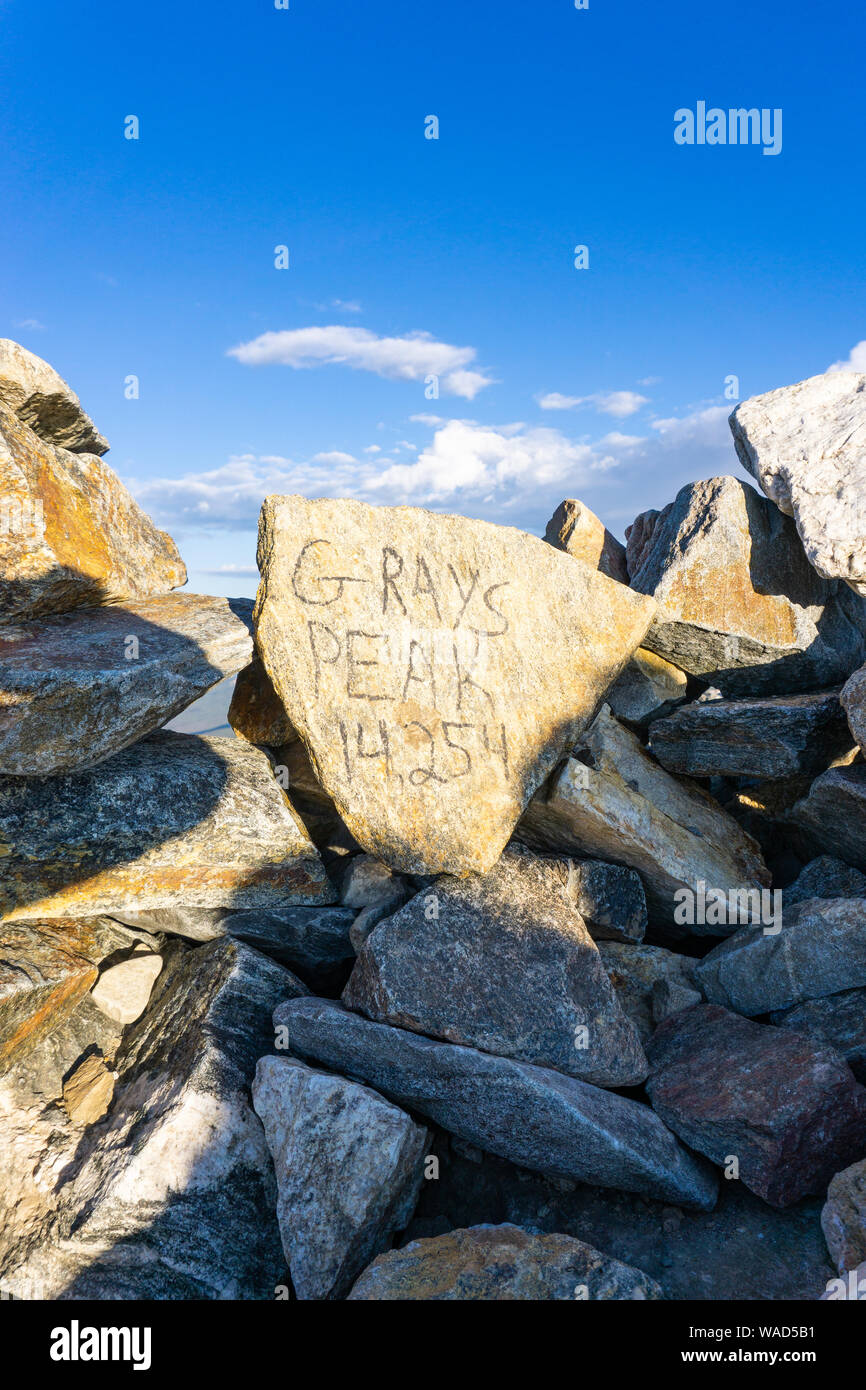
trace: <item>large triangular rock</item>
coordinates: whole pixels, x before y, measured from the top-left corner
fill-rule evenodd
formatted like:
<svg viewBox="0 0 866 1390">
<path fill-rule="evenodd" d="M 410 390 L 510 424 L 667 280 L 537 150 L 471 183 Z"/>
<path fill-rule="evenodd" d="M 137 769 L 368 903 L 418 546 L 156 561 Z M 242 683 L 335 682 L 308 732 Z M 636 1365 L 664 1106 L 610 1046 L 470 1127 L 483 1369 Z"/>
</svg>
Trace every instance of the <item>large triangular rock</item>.
<svg viewBox="0 0 866 1390">
<path fill-rule="evenodd" d="M 830 372 L 744 401 L 731 415 L 730 424 L 741 463 L 782 511 L 793 517 L 810 562 L 821 575 L 844 580 L 857 592 L 866 596 L 866 373 Z"/>
<path fill-rule="evenodd" d="M 76 610 L 0 630 L 0 774 L 34 777 L 90 767 L 157 729 L 227 675 L 241 670 L 252 652 L 251 601 L 185 594 L 168 594 L 136 602 Z"/>
<path fill-rule="evenodd" d="M 108 451 L 109 445 L 83 409 L 77 396 L 50 364 L 10 339 L 0 339 L 0 402 L 9 408 L 43 440 L 72 452 L 102 455 Z"/>
<path fill-rule="evenodd" d="M 358 843 L 392 867 L 408 873 L 485 871 L 496 861 L 530 795 L 582 731 L 601 698 L 645 635 L 655 605 L 541 541 L 517 530 L 411 508 L 375 508 L 355 501 L 273 497 L 265 500 L 260 523 L 259 562 L 262 577 L 256 609 L 256 646 L 292 724 L 306 743 L 319 778 Z"/>
</svg>

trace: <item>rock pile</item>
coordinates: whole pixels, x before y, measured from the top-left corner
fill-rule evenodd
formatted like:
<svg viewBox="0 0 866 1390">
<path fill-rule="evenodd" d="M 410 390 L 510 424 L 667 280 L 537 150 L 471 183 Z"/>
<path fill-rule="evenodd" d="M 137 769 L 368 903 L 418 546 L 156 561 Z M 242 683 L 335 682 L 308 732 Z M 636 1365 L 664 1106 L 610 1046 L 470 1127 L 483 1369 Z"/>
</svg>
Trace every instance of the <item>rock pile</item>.
<svg viewBox="0 0 866 1390">
<path fill-rule="evenodd" d="M 176 593 L 186 574 L 171 538 L 156 529 L 103 460 L 108 445 L 56 371 L 14 343 L 0 342 L 0 1139 L 0 1292 L 26 1298 L 523 1300 L 831 1297 L 866 1260 L 866 560 L 866 378 L 841 372 L 746 402 L 731 419 L 738 455 L 767 495 L 731 476 L 692 484 L 628 529 L 625 548 L 578 499 L 564 499 L 542 540 L 514 529 L 411 509 L 271 496 L 262 505 L 257 603 Z M 230 739 L 169 733 L 165 724 L 223 678 L 235 675 Z"/>
</svg>

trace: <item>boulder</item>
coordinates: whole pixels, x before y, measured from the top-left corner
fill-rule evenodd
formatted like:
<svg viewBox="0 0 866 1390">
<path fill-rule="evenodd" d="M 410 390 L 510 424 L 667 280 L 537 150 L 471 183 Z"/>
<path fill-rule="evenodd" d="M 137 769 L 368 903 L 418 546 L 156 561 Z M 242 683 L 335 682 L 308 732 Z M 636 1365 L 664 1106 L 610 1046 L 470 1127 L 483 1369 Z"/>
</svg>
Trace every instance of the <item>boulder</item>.
<svg viewBox="0 0 866 1390">
<path fill-rule="evenodd" d="M 683 1148 L 646 1106 L 549 1069 L 430 1039 L 408 1031 L 369 1021 L 326 999 L 291 1000 L 275 1011 L 279 1046 L 374 1087 L 390 1099 L 426 1117 L 468 1143 L 550 1176 L 594 1183 L 703 1209 L 712 1208 L 717 1190 L 715 1175 Z"/>
<path fill-rule="evenodd" d="M 657 1283 L 642 1272 L 609 1257 L 581 1241 L 565 1235 L 531 1233 L 511 1224 L 478 1226 L 412 1242 L 400 1249 L 379 1256 L 361 1275 L 348 1298 L 357 1301 L 493 1301 L 656 1300 L 664 1297 Z"/>
<path fill-rule="evenodd" d="M 646 943 L 635 945 L 604 941 L 599 943 L 599 952 L 622 1009 L 635 1025 L 645 1048 L 658 1022 L 656 999 L 661 986 L 669 986 L 670 992 L 681 998 L 698 987 L 694 974 L 695 960 L 659 946 Z"/>
<path fill-rule="evenodd" d="M 594 940 L 635 943 L 643 940 L 647 925 L 646 898 L 639 874 L 621 865 L 597 860 L 570 860 L 565 860 L 566 870 L 564 882 L 568 894 Z M 552 860 L 552 865 L 557 868 L 563 861 Z"/>
<path fill-rule="evenodd" d="M 771 1012 L 770 1017 L 773 1024 L 809 1034 L 822 1045 L 834 1048 L 847 1062 L 858 1081 L 866 1084 L 866 987 L 844 991 L 816 999 L 811 999 L 790 1008 Z"/>
<path fill-rule="evenodd" d="M 10 409 L 0 403 L 0 623 L 5 626 L 48 614 L 122 600 L 145 598 L 184 585 L 187 573 L 172 538 L 156 528 L 107 464 L 93 454 L 71 452 L 40 440 Z"/>
<path fill-rule="evenodd" d="M 92 955 L 93 937 L 87 922 L 33 921 L 4 927 L 0 944 L 0 1071 L 4 1070 L 73 1012 L 77 1004 L 90 990 L 98 974 Z"/>
<path fill-rule="evenodd" d="M 632 588 L 655 598 L 659 609 L 643 645 L 721 690 L 725 696 L 772 695 L 812 691 L 843 682 L 866 657 L 866 604 L 839 581 L 821 577 L 809 564 L 792 521 L 749 486 L 729 476 L 688 484 L 641 534 L 641 545 L 634 544 L 629 564 Z"/>
<path fill-rule="evenodd" d="M 259 1060 L 253 1087 L 253 1105 L 262 1122 L 274 1163 L 278 1192 L 277 1213 L 283 1246 L 298 1299 L 343 1299 L 360 1271 L 376 1255 L 389 1247 L 394 1233 L 403 1229 L 411 1218 L 422 1181 L 429 1136 L 427 1130 L 413 1122 L 409 1116 L 365 1086 L 308 1067 L 292 1058 L 267 1056 Z"/>
<path fill-rule="evenodd" d="M 73 1124 L 84 1127 L 101 1118 L 109 1108 L 113 1095 L 116 1077 L 106 1064 L 104 1058 L 96 1053 L 91 1053 L 79 1062 L 63 1084 L 63 1103 L 70 1120 Z"/>
<path fill-rule="evenodd" d="M 756 1024 L 714 1004 L 703 1004 L 678 1013 L 660 1025 L 647 1049 L 652 1069 L 647 1088 L 654 1110 L 685 1143 L 728 1169 L 736 1162 L 736 1176 L 751 1190 L 775 1207 L 790 1206 L 808 1193 L 822 1193 L 835 1171 L 866 1153 L 866 1089 L 857 1083 L 845 1062 L 833 1049 L 818 1047 L 808 1035 Z"/>
<path fill-rule="evenodd" d="M 124 1025 L 134 1022 L 142 1015 L 147 1007 L 154 984 L 162 969 L 162 957 L 156 952 L 145 950 L 137 950 L 126 959 L 110 965 L 102 971 L 90 994 L 100 1010 L 117 1023 Z"/>
<path fill-rule="evenodd" d="M 262 577 L 255 610 L 256 644 L 279 699 L 310 753 L 315 773 L 359 845 L 393 868 L 411 874 L 484 872 L 496 862 L 530 796 L 582 732 L 600 700 L 642 640 L 655 608 L 653 603 L 523 531 L 412 508 L 371 507 L 352 500 L 266 498 L 260 522 L 259 561 Z"/>
<path fill-rule="evenodd" d="M 792 828 L 801 833 L 807 846 L 813 853 L 837 856 L 855 868 L 866 871 L 866 764 L 861 762 L 846 766 L 832 767 L 814 780 L 805 795 L 792 806 L 786 817 Z"/>
<path fill-rule="evenodd" d="M 840 1273 L 857 1268 L 866 1261 L 866 1158 L 835 1174 L 829 1185 L 826 1202 L 822 1212 L 821 1222 L 829 1251 Z"/>
<path fill-rule="evenodd" d="M 866 898 L 866 875 L 830 855 L 823 855 L 814 859 L 804 867 L 794 883 L 784 889 L 784 903 L 787 908 L 809 899 L 852 898 Z"/>
<path fill-rule="evenodd" d="M 866 745 L 866 667 L 861 667 L 848 680 L 841 691 L 840 700 L 845 712 L 852 736 L 862 751 Z"/>
<path fill-rule="evenodd" d="M 266 755 L 238 738 L 207 738 L 162 732 L 153 734 L 94 769 L 52 778 L 0 777 L 0 841 L 5 849 L 3 877 L 0 881 L 0 920 L 84 915 L 179 906 L 280 908 L 289 904 L 323 904 L 334 896 L 316 849 L 273 776 Z"/>
<path fill-rule="evenodd" d="M 238 673 L 228 711 L 228 721 L 235 733 L 255 744 L 277 747 L 292 742 L 297 736 L 259 658 L 255 659 Z"/>
<path fill-rule="evenodd" d="M 0 339 L 0 403 L 12 411 L 42 440 L 75 453 L 102 455 L 108 451 L 110 445 L 97 430 L 89 416 L 85 413 L 77 396 L 55 370 L 45 361 L 10 339 Z"/>
<path fill-rule="evenodd" d="M 542 850 L 612 859 L 637 871 L 643 882 L 651 921 L 670 934 L 724 934 L 735 926 L 695 923 L 685 928 L 673 918 L 681 889 L 696 893 L 701 882 L 723 891 L 763 887 L 771 881 L 758 847 L 708 793 L 692 783 L 675 780 L 647 754 L 634 734 L 617 723 L 605 707 L 550 785 L 534 797 L 519 825 L 520 840 Z"/>
<path fill-rule="evenodd" d="M 857 593 L 866 595 L 866 503 L 863 499 L 866 480 L 866 375 L 852 371 L 828 372 L 740 403 L 729 419 L 739 460 L 781 511 L 793 517 L 809 561 L 821 575 L 846 581 Z"/>
<path fill-rule="evenodd" d="M 667 715 L 686 698 L 688 681 L 686 674 L 670 662 L 646 648 L 640 647 L 605 697 L 613 715 L 627 723 L 643 727 L 652 720 Z"/>
<path fill-rule="evenodd" d="M 627 585 L 629 581 L 625 548 L 607 529 L 598 517 L 584 504 L 575 499 L 566 499 L 557 508 L 547 525 L 544 538 L 547 543 L 563 551 L 609 577 Z"/>
<path fill-rule="evenodd" d="M 184 594 L 169 594 L 134 602 L 57 614 L 0 630 L 0 774 L 33 777 L 73 771 L 95 765 L 163 725 L 227 675 L 240 669 L 252 650 L 250 601 Z"/>
</svg>

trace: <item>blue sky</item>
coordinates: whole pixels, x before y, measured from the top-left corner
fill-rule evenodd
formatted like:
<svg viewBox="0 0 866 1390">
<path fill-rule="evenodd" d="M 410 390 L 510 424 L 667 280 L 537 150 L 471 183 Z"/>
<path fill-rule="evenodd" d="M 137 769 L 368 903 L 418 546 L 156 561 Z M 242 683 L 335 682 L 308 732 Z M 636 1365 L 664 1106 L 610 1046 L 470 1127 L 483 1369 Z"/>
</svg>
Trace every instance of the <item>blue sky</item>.
<svg viewBox="0 0 866 1390">
<path fill-rule="evenodd" d="M 639 509 L 664 504 L 687 479 L 739 471 L 726 424 L 725 378 L 737 375 L 742 398 L 852 360 L 865 371 L 863 62 L 866 13 L 846 0 L 681 5 L 595 0 L 578 12 L 571 0 L 443 0 L 432 6 L 385 0 L 291 0 L 288 12 L 265 0 L 134 5 L 0 0 L 0 287 L 0 331 L 50 360 L 71 383 L 113 447 L 108 460 L 182 547 L 194 590 L 252 595 L 256 517 L 264 493 L 299 491 L 432 506 L 539 530 L 562 496 L 580 496 L 620 534 Z M 677 146 L 674 111 L 698 103 L 783 110 L 783 151 L 767 157 L 759 146 Z M 589 246 L 589 269 L 573 267 L 575 245 Z M 124 139 L 126 116 L 139 117 L 140 139 Z M 439 117 L 439 140 L 424 139 L 426 116 Z M 289 269 L 274 268 L 278 245 L 289 246 Z M 429 373 L 439 375 L 439 399 L 424 396 Z M 129 375 L 140 381 L 138 400 L 123 395 Z"/>
</svg>

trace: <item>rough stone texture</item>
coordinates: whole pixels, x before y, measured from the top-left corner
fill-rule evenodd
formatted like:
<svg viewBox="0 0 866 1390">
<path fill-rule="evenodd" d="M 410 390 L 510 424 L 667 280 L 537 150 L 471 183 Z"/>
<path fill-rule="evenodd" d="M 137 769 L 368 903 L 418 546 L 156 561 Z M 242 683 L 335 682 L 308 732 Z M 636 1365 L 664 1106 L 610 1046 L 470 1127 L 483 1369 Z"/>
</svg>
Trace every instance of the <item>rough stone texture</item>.
<svg viewBox="0 0 866 1390">
<path fill-rule="evenodd" d="M 253 1090 L 253 1105 L 262 1122 L 274 1163 L 279 1196 L 277 1210 L 284 1252 L 289 1265 L 293 1286 L 299 1300 L 344 1298 L 358 1274 L 373 1257 L 389 1247 L 393 1234 L 406 1226 L 413 1212 L 421 1184 L 429 1137 L 427 1130 L 367 1087 L 310 1068 L 293 1059 L 268 1056 L 258 1062 Z"/>
<path fill-rule="evenodd" d="M 750 1017 L 866 985 L 866 899 L 813 900 L 800 903 L 783 913 L 781 931 L 773 932 L 758 926 L 744 927 L 711 951 L 695 968 L 696 977 L 710 1002 L 722 1004 Z"/>
<path fill-rule="evenodd" d="M 669 713 L 687 697 L 687 675 L 672 663 L 646 648 L 640 648 L 606 695 L 607 702 L 616 717 L 632 724 L 642 726 Z"/>
<path fill-rule="evenodd" d="M 771 695 L 814 690 L 840 683 L 866 658 L 866 605 L 841 582 L 820 577 L 808 562 L 792 521 L 747 485 L 729 476 L 687 485 L 659 515 L 629 562 L 632 587 L 657 599 L 659 610 L 643 645 L 720 689 L 726 696 Z"/>
<path fill-rule="evenodd" d="M 808 845 L 814 853 L 835 855 L 857 868 L 866 871 L 866 763 L 856 763 L 849 766 L 833 767 L 813 781 L 807 793 L 788 813 L 787 818 L 791 825 L 803 832 Z"/>
<path fill-rule="evenodd" d="M 96 1121 L 106 1113 L 112 1100 L 116 1077 L 99 1054 L 92 1053 L 80 1062 L 63 1084 L 63 1102 L 70 1120 L 74 1124 L 83 1127 Z"/>
<path fill-rule="evenodd" d="M 186 582 L 186 571 L 172 538 L 156 528 L 107 464 L 92 454 L 72 453 L 41 441 L 15 414 L 0 404 L 0 612 L 0 624 L 17 624 L 23 620 L 79 607 L 146 597 L 179 587 Z"/>
<path fill-rule="evenodd" d="M 0 629 L 0 775 L 41 776 L 93 766 L 163 725 L 220 680 L 241 667 L 251 653 L 251 601 L 183 594 L 170 594 L 126 604 L 83 609 Z"/>
<path fill-rule="evenodd" d="M 127 1031 L 114 1066 L 120 1075 L 108 1116 L 88 1128 L 55 1185 L 53 1228 L 14 1268 L 3 1272 L 3 1286 L 17 1297 L 61 1299 L 272 1299 L 282 1269 L 273 1169 L 262 1126 L 252 1108 L 249 1092 L 256 1060 L 273 1040 L 267 1016 L 278 1000 L 305 992 L 289 972 L 244 946 L 223 940 L 192 950 L 173 945 L 147 1014 Z"/>
<path fill-rule="evenodd" d="M 393 868 L 410 873 L 486 871 L 496 862 L 528 798 L 581 733 L 603 695 L 643 639 L 655 608 L 623 586 L 517 529 L 409 508 L 371 507 L 356 501 L 271 497 L 262 508 L 258 555 L 262 577 L 255 612 L 257 647 L 285 710 L 310 752 L 315 772 L 357 842 Z"/>
<path fill-rule="evenodd" d="M 10 409 L 43 440 L 72 452 L 102 455 L 108 451 L 110 445 L 97 430 L 89 416 L 85 413 L 77 396 L 54 369 L 45 361 L 10 339 L 0 339 L 0 403 Z"/>
<path fill-rule="evenodd" d="M 726 776 L 731 777 L 781 778 L 797 775 L 816 775 L 826 769 L 834 757 L 851 747 L 851 737 L 837 691 L 739 700 L 696 701 L 651 724 L 649 750 L 670 773 L 696 777 Z"/>
<path fill-rule="evenodd" d="M 809 1193 L 822 1193 L 835 1171 L 866 1153 L 866 1089 L 857 1083 L 845 1062 L 831 1048 L 820 1048 L 806 1035 L 753 1023 L 714 1004 L 704 1004 L 674 1015 L 659 1027 L 647 1048 L 652 1070 L 647 1088 L 654 1110 L 691 1147 L 723 1166 L 736 1156 L 741 1181 L 770 1204 L 784 1208 Z"/>
<path fill-rule="evenodd" d="M 823 855 L 811 861 L 802 871 L 793 884 L 784 889 L 784 902 L 786 909 L 809 899 L 852 898 L 866 898 L 866 875 L 830 855 Z"/>
<path fill-rule="evenodd" d="M 810 563 L 825 577 L 842 579 L 861 595 L 866 592 L 866 375 L 853 372 L 831 372 L 753 398 L 739 405 L 729 419 L 740 462 L 782 511 L 793 517 Z"/>
<path fill-rule="evenodd" d="M 384 904 L 399 904 L 405 901 L 407 889 L 405 880 L 393 873 L 385 864 L 369 855 L 359 855 L 352 858 L 347 865 L 341 881 L 340 900 L 343 905 L 357 909 Z"/>
<path fill-rule="evenodd" d="M 770 1017 L 773 1024 L 809 1034 L 823 1045 L 834 1048 L 845 1059 L 858 1081 L 866 1084 L 866 989 L 853 989 L 805 1002 L 789 1009 L 772 1011 Z"/>
<path fill-rule="evenodd" d="M 98 975 L 90 949 L 94 942 L 87 923 L 35 921 L 3 928 L 0 937 L 0 1071 L 4 1070 L 73 1012 L 78 1002 L 90 989 Z"/>
<path fill-rule="evenodd" d="M 110 1018 L 122 1025 L 134 1022 L 142 1015 L 148 1004 L 154 984 L 162 968 L 162 958 L 158 953 L 143 950 L 136 952 L 127 959 L 107 967 L 100 975 L 91 992 L 94 1003 Z"/>
<path fill-rule="evenodd" d="M 670 1017 L 686 1008 L 690 1008 L 702 1002 L 703 997 L 700 991 L 665 978 L 655 981 L 652 992 L 652 1015 L 654 1023 L 658 1025 Z"/>
<path fill-rule="evenodd" d="M 489 874 L 468 879 L 441 878 L 380 924 L 366 940 L 342 997 L 346 1006 L 378 1021 L 509 1058 L 556 1069 L 599 1086 L 638 1086 L 647 1076 L 646 1060 L 635 1027 L 623 1014 L 596 947 L 564 887 L 543 859 L 508 851 Z"/>
<path fill-rule="evenodd" d="M 575 499 L 566 499 L 557 508 L 547 525 L 544 539 L 549 544 L 567 553 L 598 571 L 626 585 L 629 581 L 625 548 L 607 529 L 598 517 L 584 504 Z"/>
<path fill-rule="evenodd" d="M 350 1300 L 379 1301 L 507 1301 L 654 1300 L 664 1297 L 658 1285 L 644 1274 L 568 1236 L 531 1233 L 507 1224 L 499 1226 L 479 1226 L 409 1243 L 401 1249 L 380 1255 L 357 1281 L 349 1296 Z"/>
<path fill-rule="evenodd" d="M 533 847 L 570 854 L 596 855 L 623 863 L 636 870 L 643 881 L 651 920 L 670 933 L 682 935 L 685 929 L 674 923 L 675 893 L 684 887 L 696 891 L 701 880 L 719 890 L 746 889 L 769 884 L 769 876 L 757 845 L 709 795 L 694 784 L 675 780 L 646 753 L 633 733 L 619 725 L 604 707 L 575 752 L 545 790 L 535 797 L 520 822 L 518 837 Z M 694 925 L 686 930 L 698 934 L 725 934 L 726 927 Z"/>
<path fill-rule="evenodd" d="M 623 1010 L 634 1023 L 645 1047 L 656 1027 L 654 999 L 659 986 L 666 983 L 675 991 L 698 990 L 694 974 L 695 961 L 683 955 L 652 944 L 629 945 L 613 942 L 599 942 L 599 952 Z"/>
<path fill-rule="evenodd" d="M 852 735 L 862 751 L 866 745 L 866 667 L 862 667 L 852 675 L 843 688 L 840 697 Z"/>
<path fill-rule="evenodd" d="M 273 777 L 266 755 L 239 739 L 198 737 L 162 732 L 153 734 L 94 769 L 53 778 L 0 778 L 0 844 L 5 850 L 0 885 L 0 920 L 70 916 L 181 906 L 278 908 L 290 903 L 324 903 L 334 895 L 314 846 Z"/>
<path fill-rule="evenodd" d="M 287 1045 L 293 1054 L 316 1061 L 375 1087 L 389 1098 L 426 1117 L 471 1144 L 546 1174 L 622 1189 L 700 1209 L 712 1208 L 717 1190 L 715 1175 L 681 1146 L 646 1106 L 551 1070 L 434 1040 L 364 1019 L 325 999 L 291 1000 L 275 1011 L 274 1024 L 285 1028 Z"/>
<path fill-rule="evenodd" d="M 866 1160 L 862 1160 L 835 1174 L 828 1188 L 826 1202 L 822 1212 L 821 1222 L 829 1251 L 840 1273 L 857 1268 L 866 1260 Z"/>
<path fill-rule="evenodd" d="M 597 941 L 641 942 L 645 934 L 647 923 L 646 897 L 638 874 L 624 866 L 596 860 L 567 860 L 566 888 L 570 899 L 580 914 L 591 936 Z"/>
<path fill-rule="evenodd" d="M 297 736 L 260 660 L 256 658 L 238 674 L 228 711 L 228 721 L 235 733 L 255 744 L 277 747 L 292 742 Z"/>
</svg>

